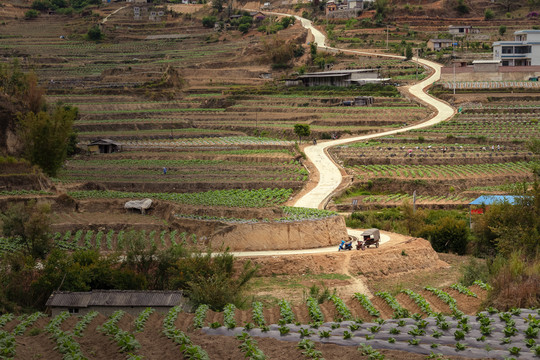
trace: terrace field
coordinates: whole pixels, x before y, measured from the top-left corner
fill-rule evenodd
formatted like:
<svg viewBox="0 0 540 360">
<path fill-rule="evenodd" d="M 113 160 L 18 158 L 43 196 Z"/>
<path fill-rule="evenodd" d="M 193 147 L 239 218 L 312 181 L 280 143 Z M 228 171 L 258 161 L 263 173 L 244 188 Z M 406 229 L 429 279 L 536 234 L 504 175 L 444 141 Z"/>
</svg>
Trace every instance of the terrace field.
<svg viewBox="0 0 540 360">
<path fill-rule="evenodd" d="M 303 305 L 292 305 L 283 298 L 276 307 L 266 307 L 255 301 L 251 310 L 241 310 L 230 304 L 221 312 L 214 312 L 205 305 L 199 306 L 194 314 L 186 313 L 179 307 L 172 308 L 166 315 L 148 307 L 135 316 L 120 310 L 107 317 L 96 312 L 75 316 L 65 312 L 50 319 L 40 312 L 17 318 L 9 313 L 0 316 L 0 334 L 5 345 L 3 351 L 16 359 L 43 354 L 52 360 L 68 355 L 105 357 L 111 359 L 139 356 L 147 358 L 168 357 L 182 353 L 188 358 L 240 358 L 247 354 L 283 359 L 294 357 L 339 359 L 360 355 L 391 359 L 423 359 L 429 353 L 441 353 L 450 359 L 475 356 L 498 359 L 510 355 L 533 358 L 538 349 L 533 340 L 538 336 L 538 324 L 535 311 L 517 309 L 504 313 L 491 308 L 472 317 L 485 293 L 486 284 L 480 283 L 469 288 L 456 284 L 447 289 L 427 288 L 418 293 L 406 289 L 395 296 L 380 291 L 371 301 L 360 293 L 344 300 L 335 294 L 320 304 L 315 298 L 308 297 Z M 501 336 L 507 336 L 508 341 L 499 342 Z M 30 342 L 34 346 L 24 346 Z"/>
</svg>

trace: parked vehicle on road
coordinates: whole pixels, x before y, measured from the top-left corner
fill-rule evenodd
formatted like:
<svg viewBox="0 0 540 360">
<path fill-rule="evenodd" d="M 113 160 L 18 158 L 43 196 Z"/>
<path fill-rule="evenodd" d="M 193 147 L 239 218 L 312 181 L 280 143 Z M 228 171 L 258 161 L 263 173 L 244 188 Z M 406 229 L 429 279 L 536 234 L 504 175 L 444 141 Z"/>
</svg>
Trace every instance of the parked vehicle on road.
<svg viewBox="0 0 540 360">
<path fill-rule="evenodd" d="M 360 239 L 357 243 L 357 250 L 361 249 L 365 250 L 366 247 L 369 248 L 369 246 L 373 245 L 377 248 L 379 247 L 380 237 L 380 233 L 379 229 L 373 228 L 371 229 L 365 230 L 361 235 L 362 239 Z"/>
</svg>

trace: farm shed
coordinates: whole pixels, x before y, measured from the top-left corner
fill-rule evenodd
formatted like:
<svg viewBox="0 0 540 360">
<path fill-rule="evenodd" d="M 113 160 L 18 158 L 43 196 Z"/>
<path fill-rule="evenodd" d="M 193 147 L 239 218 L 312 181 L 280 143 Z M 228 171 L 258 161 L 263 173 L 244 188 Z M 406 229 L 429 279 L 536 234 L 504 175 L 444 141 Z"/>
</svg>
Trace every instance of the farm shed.
<svg viewBox="0 0 540 360">
<path fill-rule="evenodd" d="M 450 25 L 449 27 L 449 31 L 447 31 L 451 34 L 457 35 L 461 35 L 474 34 L 479 33 L 479 29 L 473 27 L 469 25 Z"/>
<path fill-rule="evenodd" d="M 303 83 L 306 86 L 339 86 L 362 85 L 368 83 L 377 83 L 391 80 L 388 78 L 379 78 L 378 69 L 357 69 L 355 70 L 337 70 L 305 74 L 298 77 Z"/>
<path fill-rule="evenodd" d="M 432 39 L 428 40 L 427 45 L 430 50 L 439 50 L 447 48 L 452 46 L 453 41 L 449 39 Z"/>
<path fill-rule="evenodd" d="M 121 150 L 121 145 L 118 143 L 112 140 L 108 139 L 99 139 L 94 141 L 87 145 L 87 150 L 94 153 L 111 153 L 116 152 Z"/>
<path fill-rule="evenodd" d="M 158 312 L 165 313 L 171 308 L 180 304 L 186 311 L 189 307 L 187 298 L 184 297 L 182 291 L 142 291 L 120 290 L 94 290 L 89 292 L 68 292 L 56 291 L 52 293 L 46 304 L 47 308 L 50 308 L 53 317 L 64 311 L 83 315 L 91 311 L 96 311 L 106 316 L 108 316 L 118 310 L 122 310 L 136 317 L 143 310 L 148 307 L 152 307 Z"/>
<path fill-rule="evenodd" d="M 254 11 L 250 12 L 250 14 L 251 18 L 252 16 L 253 21 L 259 22 L 265 19 L 266 17 L 262 12 L 258 11 Z"/>
<path fill-rule="evenodd" d="M 474 72 L 499 72 L 500 60 L 475 60 L 472 62 L 473 66 Z"/>
<path fill-rule="evenodd" d="M 337 9 L 337 5 L 332 1 L 328 1 L 326 5 L 326 14 L 328 14 L 330 12 L 336 11 Z"/>
</svg>

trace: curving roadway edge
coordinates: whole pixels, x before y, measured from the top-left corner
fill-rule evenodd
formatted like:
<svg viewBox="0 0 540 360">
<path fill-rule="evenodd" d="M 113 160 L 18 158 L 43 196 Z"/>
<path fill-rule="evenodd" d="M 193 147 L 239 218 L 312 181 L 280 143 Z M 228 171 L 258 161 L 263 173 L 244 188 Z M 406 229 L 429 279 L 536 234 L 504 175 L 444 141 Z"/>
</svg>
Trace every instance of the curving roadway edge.
<svg viewBox="0 0 540 360">
<path fill-rule="evenodd" d="M 431 106 L 436 109 L 437 113 L 433 118 L 419 124 L 379 133 L 348 138 L 325 142 L 315 145 L 306 147 L 304 151 L 306 155 L 315 166 L 319 173 L 319 181 L 316 187 L 295 202 L 294 206 L 298 207 L 317 208 L 324 208 L 326 200 L 338 188 L 342 181 L 341 172 L 337 165 L 327 155 L 326 150 L 331 147 L 348 143 L 396 134 L 410 130 L 428 127 L 451 118 L 455 113 L 455 109 L 443 102 L 427 94 L 424 90 L 440 79 L 441 69 L 442 65 L 423 59 L 415 60 L 420 64 L 431 68 L 433 72 L 431 76 L 420 82 L 408 88 L 409 93 L 419 100 Z M 404 57 L 395 55 L 381 54 L 350 50 L 344 50 L 325 46 L 326 36 L 313 26 L 312 21 L 296 16 L 295 17 L 301 21 L 302 26 L 311 31 L 317 44 L 324 44 L 317 47 L 331 51 L 339 51 L 352 54 L 387 57 L 404 59 Z"/>
<path fill-rule="evenodd" d="M 452 118 L 455 113 L 455 109 L 443 102 L 427 94 L 425 90 L 440 78 L 442 65 L 423 59 L 417 58 L 416 62 L 432 69 L 432 74 L 424 80 L 408 88 L 409 94 L 432 107 L 437 111 L 436 115 L 427 121 L 414 125 L 380 133 L 322 142 L 316 145 L 306 147 L 304 151 L 308 159 L 312 162 L 319 172 L 319 182 L 313 189 L 296 201 L 294 207 L 319 208 L 324 208 L 327 200 L 341 184 L 342 178 L 339 167 L 331 160 L 326 151 L 330 147 L 399 133 L 414 129 L 424 128 Z M 324 34 L 314 27 L 311 21 L 295 15 L 296 20 L 301 21 L 302 26 L 311 31 L 319 48 L 329 51 L 339 51 L 353 54 L 404 59 L 404 57 L 395 55 L 373 53 L 351 50 L 344 50 L 325 46 L 326 38 Z M 336 252 L 336 246 L 312 249 L 232 252 L 235 256 L 274 256 Z M 358 237 L 363 231 L 347 228 L 349 234 Z M 380 244 L 388 242 L 391 238 L 385 234 L 381 234 Z M 290 16 L 290 14 L 267 12 L 265 13 L 281 16 Z M 362 286 L 361 282 L 358 286 Z"/>
</svg>

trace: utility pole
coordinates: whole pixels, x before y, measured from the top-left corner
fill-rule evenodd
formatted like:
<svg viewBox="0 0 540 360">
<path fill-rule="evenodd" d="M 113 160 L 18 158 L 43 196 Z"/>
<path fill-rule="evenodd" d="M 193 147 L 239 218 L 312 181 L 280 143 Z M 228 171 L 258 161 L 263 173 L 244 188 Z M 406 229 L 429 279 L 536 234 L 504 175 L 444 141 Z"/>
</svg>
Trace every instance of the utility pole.
<svg viewBox="0 0 540 360">
<path fill-rule="evenodd" d="M 419 48 L 414 49 L 416 50 L 416 80 L 418 80 L 418 69 L 419 53 Z"/>
<path fill-rule="evenodd" d="M 456 92 L 456 78 L 455 59 L 455 45 L 454 47 L 455 41 L 455 35 L 453 35 L 452 46 L 453 51 L 452 52 L 453 73 L 453 93 L 455 96 Z"/>
</svg>

